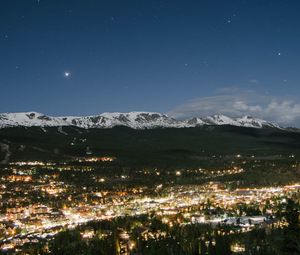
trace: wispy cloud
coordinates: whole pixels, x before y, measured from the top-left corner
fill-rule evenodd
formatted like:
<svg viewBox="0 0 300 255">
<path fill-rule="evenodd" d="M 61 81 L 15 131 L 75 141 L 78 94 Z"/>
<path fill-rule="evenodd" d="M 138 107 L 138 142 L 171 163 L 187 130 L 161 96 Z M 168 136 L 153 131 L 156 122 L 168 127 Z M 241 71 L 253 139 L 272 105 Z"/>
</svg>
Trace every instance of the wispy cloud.
<svg viewBox="0 0 300 255">
<path fill-rule="evenodd" d="M 259 84 L 259 81 L 256 79 L 251 79 L 247 81 L 250 83 L 253 84 Z"/>
<path fill-rule="evenodd" d="M 219 91 L 216 95 L 208 97 L 202 97 L 193 99 L 175 108 L 168 112 L 169 115 L 178 118 L 187 118 L 197 116 L 204 116 L 216 114 L 222 114 L 234 117 L 238 117 L 246 115 L 250 115 L 256 117 L 275 122 L 282 125 L 289 126 L 300 126 L 300 103 L 290 99 L 276 97 L 274 96 L 260 94 L 254 91 L 243 91 L 233 88 L 226 88 Z"/>
</svg>

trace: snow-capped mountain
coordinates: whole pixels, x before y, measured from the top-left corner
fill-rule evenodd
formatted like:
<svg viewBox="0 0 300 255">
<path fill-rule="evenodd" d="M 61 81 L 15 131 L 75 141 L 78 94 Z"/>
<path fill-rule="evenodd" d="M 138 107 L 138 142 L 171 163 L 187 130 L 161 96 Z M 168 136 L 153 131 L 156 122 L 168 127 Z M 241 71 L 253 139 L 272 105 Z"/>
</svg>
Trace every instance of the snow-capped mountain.
<svg viewBox="0 0 300 255">
<path fill-rule="evenodd" d="M 0 114 L 0 128 L 20 126 L 29 127 L 35 126 L 42 127 L 51 127 L 74 126 L 87 129 L 90 128 L 111 128 L 115 126 L 125 126 L 136 129 L 142 129 L 162 127 L 180 128 L 187 127 L 193 127 L 207 125 L 229 125 L 246 127 L 259 128 L 266 127 L 281 128 L 277 125 L 267 121 L 247 116 L 239 118 L 232 118 L 222 115 L 216 115 L 203 118 L 196 117 L 186 120 L 177 120 L 168 116 L 167 115 L 153 112 L 140 112 L 118 113 L 103 113 L 99 115 L 92 116 L 76 117 L 69 116 L 63 117 L 54 117 L 35 112 L 22 112 L 20 113 L 6 113 Z"/>
<path fill-rule="evenodd" d="M 163 114 L 158 113 L 146 112 L 113 113 L 103 113 L 99 115 L 92 116 L 76 117 L 69 116 L 63 117 L 54 117 L 35 112 L 28 112 L 24 113 L 8 113 L 0 114 L 0 128 L 6 127 L 21 126 L 29 127 L 34 126 L 48 127 L 63 126 L 74 126 L 84 128 L 110 128 L 116 126 L 127 126 L 136 129 L 140 129 L 160 127 L 185 127 L 189 125 L 182 121 L 178 121 Z"/>
<path fill-rule="evenodd" d="M 209 116 L 205 118 L 201 118 L 202 123 L 203 122 L 207 125 L 225 125 L 240 126 L 245 127 L 260 128 L 267 127 L 280 128 L 280 126 L 274 123 L 269 122 L 261 119 L 250 117 L 252 116 L 246 116 L 238 118 L 231 118 L 227 116 L 223 115 L 212 115 L 214 116 Z"/>
</svg>

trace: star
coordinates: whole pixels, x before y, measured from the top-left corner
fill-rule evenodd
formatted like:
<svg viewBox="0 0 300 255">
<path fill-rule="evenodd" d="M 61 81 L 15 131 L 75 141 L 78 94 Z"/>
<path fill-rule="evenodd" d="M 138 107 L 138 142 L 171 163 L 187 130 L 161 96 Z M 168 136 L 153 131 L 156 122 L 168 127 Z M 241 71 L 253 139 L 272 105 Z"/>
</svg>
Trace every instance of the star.
<svg viewBox="0 0 300 255">
<path fill-rule="evenodd" d="M 281 56 L 281 52 L 278 52 L 277 55 L 280 56 Z"/>
<path fill-rule="evenodd" d="M 65 73 L 64 71 L 64 75 L 66 78 L 70 77 L 71 73 L 70 75 L 70 72 L 66 71 Z"/>
</svg>

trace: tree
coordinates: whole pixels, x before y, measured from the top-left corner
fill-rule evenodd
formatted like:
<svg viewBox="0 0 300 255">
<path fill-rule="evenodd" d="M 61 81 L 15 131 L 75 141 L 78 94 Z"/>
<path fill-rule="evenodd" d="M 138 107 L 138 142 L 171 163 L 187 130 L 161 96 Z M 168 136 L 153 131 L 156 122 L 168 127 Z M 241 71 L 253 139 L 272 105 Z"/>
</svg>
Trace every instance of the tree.
<svg viewBox="0 0 300 255">
<path fill-rule="evenodd" d="M 51 254 L 58 255 L 67 255 L 82 254 L 86 254 L 87 249 L 87 245 L 86 244 L 81 238 L 80 232 L 76 230 L 68 230 L 64 232 L 61 232 L 55 237 L 53 241 L 51 241 L 49 247 Z"/>
<path fill-rule="evenodd" d="M 283 215 L 288 224 L 288 228 L 284 229 L 282 234 L 283 238 L 280 249 L 283 255 L 284 254 L 289 255 L 293 255 L 300 254 L 300 236 L 299 229 L 300 231 L 299 224 L 299 204 L 297 204 L 293 201 L 294 200 L 288 199 L 285 207 L 285 211 Z"/>
</svg>

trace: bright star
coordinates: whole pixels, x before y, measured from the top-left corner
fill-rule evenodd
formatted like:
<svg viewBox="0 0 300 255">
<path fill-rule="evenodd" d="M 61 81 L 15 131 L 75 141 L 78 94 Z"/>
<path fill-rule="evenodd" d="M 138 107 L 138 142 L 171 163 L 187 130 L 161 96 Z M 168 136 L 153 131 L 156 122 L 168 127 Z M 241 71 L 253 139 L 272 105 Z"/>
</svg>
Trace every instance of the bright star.
<svg viewBox="0 0 300 255">
<path fill-rule="evenodd" d="M 70 75 L 70 72 L 64 72 L 64 76 L 67 77 L 71 76 Z"/>
</svg>

